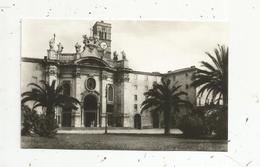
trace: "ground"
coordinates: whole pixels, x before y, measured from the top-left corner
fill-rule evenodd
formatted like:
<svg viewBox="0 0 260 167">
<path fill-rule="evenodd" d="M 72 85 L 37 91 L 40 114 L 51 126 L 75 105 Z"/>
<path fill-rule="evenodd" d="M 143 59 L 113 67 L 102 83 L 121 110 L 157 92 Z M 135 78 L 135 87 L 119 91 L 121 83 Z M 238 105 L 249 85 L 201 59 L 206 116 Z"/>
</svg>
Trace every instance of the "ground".
<svg viewBox="0 0 260 167">
<path fill-rule="evenodd" d="M 225 140 L 199 139 L 186 139 L 181 137 L 177 135 L 173 135 L 165 136 L 161 134 L 57 134 L 55 137 L 51 138 L 40 137 L 36 136 L 32 137 L 24 136 L 21 137 L 21 148 L 35 148 L 58 149 L 82 149 L 97 150 L 95 149 L 104 150 L 145 150 L 178 151 L 227 151 L 227 143 Z"/>
</svg>

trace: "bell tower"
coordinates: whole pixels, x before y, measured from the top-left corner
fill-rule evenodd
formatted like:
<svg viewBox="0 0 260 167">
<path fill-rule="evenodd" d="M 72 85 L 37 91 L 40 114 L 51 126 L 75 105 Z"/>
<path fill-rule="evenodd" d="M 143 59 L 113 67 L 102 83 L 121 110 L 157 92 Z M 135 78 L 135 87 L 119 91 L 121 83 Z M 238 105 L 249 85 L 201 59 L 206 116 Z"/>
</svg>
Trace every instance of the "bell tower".
<svg viewBox="0 0 260 167">
<path fill-rule="evenodd" d="M 100 21 L 99 23 L 99 21 L 95 23 L 93 27 L 93 35 L 98 37 L 99 38 L 99 42 L 103 44 L 106 44 L 107 46 L 106 51 L 110 53 L 111 55 L 111 24 L 107 23 L 103 22 L 105 21 Z"/>
</svg>

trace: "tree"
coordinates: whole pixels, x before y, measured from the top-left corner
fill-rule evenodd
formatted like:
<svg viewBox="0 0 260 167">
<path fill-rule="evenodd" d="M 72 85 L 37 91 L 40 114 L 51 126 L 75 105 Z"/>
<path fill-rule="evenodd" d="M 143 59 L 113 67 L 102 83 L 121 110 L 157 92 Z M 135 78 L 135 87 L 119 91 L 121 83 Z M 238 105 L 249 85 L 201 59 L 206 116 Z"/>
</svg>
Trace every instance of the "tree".
<svg viewBox="0 0 260 167">
<path fill-rule="evenodd" d="M 191 85 L 195 87 L 199 88 L 198 96 L 206 95 L 206 101 L 211 95 L 212 99 L 208 107 L 216 109 L 217 113 L 212 115 L 209 117 L 211 121 L 214 125 L 214 129 L 217 135 L 222 138 L 227 139 L 228 133 L 228 90 L 228 47 L 218 45 L 218 48 L 214 49 L 215 57 L 208 52 L 206 52 L 213 64 L 203 61 L 201 62 L 203 69 L 197 69 L 197 71 L 193 77 L 194 81 Z M 223 106 L 220 106 L 220 100 L 223 100 Z M 215 105 L 214 102 L 218 102 Z"/>
<path fill-rule="evenodd" d="M 211 94 L 212 98 L 212 101 L 217 101 L 218 105 L 221 99 L 223 99 L 223 104 L 226 109 L 228 102 L 228 47 L 218 45 L 218 48 L 214 49 L 215 57 L 208 52 L 205 53 L 208 55 L 212 62 L 212 64 L 209 63 L 204 61 L 201 62 L 203 68 L 205 69 L 197 69 L 197 71 L 194 75 L 193 77 L 194 81 L 193 80 L 192 86 L 200 88 L 198 92 L 198 96 L 203 96 L 201 95 L 206 94 L 206 100 L 208 99 Z"/>
<path fill-rule="evenodd" d="M 35 127 L 36 131 L 41 131 L 40 129 L 44 128 L 44 133 L 38 132 L 43 136 L 50 136 L 54 134 L 55 134 L 57 126 L 55 118 L 55 108 L 58 107 L 74 109 L 77 109 L 77 104 L 81 103 L 75 98 L 62 94 L 63 90 L 63 86 L 61 85 L 57 86 L 57 89 L 55 86 L 56 81 L 54 79 L 51 84 L 51 85 L 44 81 L 40 81 L 41 85 L 41 86 L 37 84 L 33 83 L 27 84 L 33 88 L 29 91 L 25 91 L 27 92 L 22 93 L 22 98 L 21 103 L 23 104 L 29 101 L 35 102 L 33 104 L 32 110 L 33 110 L 38 107 L 42 107 L 44 114 L 40 117 L 38 118 L 41 118 L 39 123 L 37 127 Z"/>
<path fill-rule="evenodd" d="M 149 109 L 149 111 L 153 113 L 156 112 L 163 113 L 164 123 L 164 134 L 167 134 L 166 135 L 170 133 L 171 117 L 172 112 L 178 112 L 181 105 L 186 105 L 191 106 L 191 102 L 182 99 L 181 96 L 186 95 L 187 95 L 187 93 L 179 90 L 181 87 L 181 85 L 177 85 L 176 81 L 171 87 L 171 80 L 162 78 L 161 80 L 162 84 L 158 84 L 156 83 L 152 86 L 154 87 L 143 94 L 147 97 L 147 99 L 143 101 L 142 105 L 141 113 L 146 110 Z"/>
</svg>

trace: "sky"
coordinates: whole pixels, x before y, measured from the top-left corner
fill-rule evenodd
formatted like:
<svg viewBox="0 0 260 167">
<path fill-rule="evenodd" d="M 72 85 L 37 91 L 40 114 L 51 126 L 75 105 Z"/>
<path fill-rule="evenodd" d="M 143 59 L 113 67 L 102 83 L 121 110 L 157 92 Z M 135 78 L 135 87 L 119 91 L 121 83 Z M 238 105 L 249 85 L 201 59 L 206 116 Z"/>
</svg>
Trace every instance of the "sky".
<svg viewBox="0 0 260 167">
<path fill-rule="evenodd" d="M 118 53 L 124 50 L 129 61 L 129 66 L 135 70 L 149 72 L 162 72 L 162 73 L 192 66 L 200 67 L 200 61 L 210 61 L 205 52 L 210 52 L 213 54 L 214 48 L 216 48 L 218 44 L 228 46 L 229 31 L 228 30 L 228 24 L 224 22 L 192 22 L 170 21 L 116 21 L 106 20 L 104 21 L 112 24 L 112 52 L 117 51 Z M 42 58 L 46 56 L 49 43 L 49 40 L 52 38 L 54 33 L 56 34 L 56 43 L 62 42 L 64 48 L 63 53 L 75 53 L 74 45 L 78 42 L 79 44 L 83 46 L 83 40 L 82 35 L 86 34 L 89 35 L 91 27 L 94 25 L 95 21 L 85 20 L 46 20 L 48 19 L 37 20 L 27 19 L 22 21 L 22 57 Z"/>
</svg>

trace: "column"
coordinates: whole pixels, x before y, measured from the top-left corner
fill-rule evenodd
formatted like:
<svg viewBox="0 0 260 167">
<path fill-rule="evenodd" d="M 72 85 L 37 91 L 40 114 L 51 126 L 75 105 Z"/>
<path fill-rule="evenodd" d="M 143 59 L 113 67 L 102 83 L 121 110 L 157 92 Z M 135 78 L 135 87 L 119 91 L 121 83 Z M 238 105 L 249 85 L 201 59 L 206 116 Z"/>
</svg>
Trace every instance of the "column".
<svg viewBox="0 0 260 167">
<path fill-rule="evenodd" d="M 81 79 L 80 68 L 76 67 L 75 72 L 75 92 L 74 97 L 80 101 L 81 103 L 81 94 L 80 96 L 81 90 Z M 85 125 L 82 122 L 81 108 L 81 104 L 77 105 L 78 109 L 73 111 L 74 123 L 74 127 L 82 127 Z"/>
</svg>

